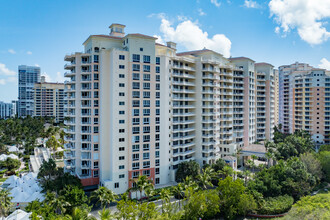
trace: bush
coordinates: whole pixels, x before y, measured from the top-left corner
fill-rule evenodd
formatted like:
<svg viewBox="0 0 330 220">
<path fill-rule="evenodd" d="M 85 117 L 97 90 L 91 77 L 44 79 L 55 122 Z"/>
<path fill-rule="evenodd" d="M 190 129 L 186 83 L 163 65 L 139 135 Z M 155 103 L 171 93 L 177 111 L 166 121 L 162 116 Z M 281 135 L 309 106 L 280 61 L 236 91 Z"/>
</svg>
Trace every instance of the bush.
<svg viewBox="0 0 330 220">
<path fill-rule="evenodd" d="M 25 155 L 24 154 L 23 159 L 24 162 L 28 162 L 30 159 L 30 155 Z"/>
<path fill-rule="evenodd" d="M 195 161 L 186 161 L 188 162 L 183 162 L 178 165 L 178 167 L 177 171 L 175 175 L 175 178 L 176 182 L 181 182 L 188 176 L 194 177 L 198 175 L 200 171 L 200 167 L 198 163 Z"/>
<path fill-rule="evenodd" d="M 286 195 L 285 196 L 271 197 L 264 199 L 261 205 L 257 211 L 258 214 L 268 214 L 266 215 L 280 214 L 284 213 L 290 210 L 292 206 L 294 201 L 293 197 Z"/>
</svg>

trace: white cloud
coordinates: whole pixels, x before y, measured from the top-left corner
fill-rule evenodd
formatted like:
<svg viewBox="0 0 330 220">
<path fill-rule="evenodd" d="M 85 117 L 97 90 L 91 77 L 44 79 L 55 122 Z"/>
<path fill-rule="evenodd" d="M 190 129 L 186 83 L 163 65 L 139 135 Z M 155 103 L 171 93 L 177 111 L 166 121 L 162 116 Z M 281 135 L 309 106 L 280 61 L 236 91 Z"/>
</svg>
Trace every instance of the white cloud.
<svg viewBox="0 0 330 220">
<path fill-rule="evenodd" d="M 161 36 L 159 35 L 154 35 L 152 36 L 157 38 L 156 43 L 163 44 L 164 46 L 165 43 Z"/>
<path fill-rule="evenodd" d="M 206 15 L 206 14 L 200 7 L 198 10 L 199 15 L 202 16 Z"/>
<path fill-rule="evenodd" d="M 43 72 L 41 76 L 45 76 L 45 81 L 48 82 L 52 82 L 52 79 L 50 75 L 45 72 Z"/>
<path fill-rule="evenodd" d="M 217 0 L 211 0 L 211 3 L 215 5 L 216 7 L 220 7 L 221 5 L 221 3 Z"/>
<path fill-rule="evenodd" d="M 280 27 L 277 26 L 277 28 L 276 26 L 274 32 L 277 34 L 281 33 L 280 32 Z"/>
<path fill-rule="evenodd" d="M 56 75 L 55 82 L 63 83 L 65 80 L 64 74 L 60 73 L 62 72 L 57 72 Z"/>
<path fill-rule="evenodd" d="M 12 54 L 16 54 L 16 51 L 12 49 L 9 49 L 8 52 Z"/>
<path fill-rule="evenodd" d="M 319 67 L 320 68 L 330 70 L 330 61 L 329 61 L 325 58 L 323 58 L 319 61 L 322 62 L 318 65 Z"/>
<path fill-rule="evenodd" d="M 246 8 L 260 8 L 261 7 L 256 1 L 250 0 L 245 0 L 244 5 Z"/>
<path fill-rule="evenodd" d="M 5 64 L 0 63 L 0 75 L 4 75 L 11 76 L 16 75 L 16 72 L 8 69 Z"/>
<path fill-rule="evenodd" d="M 179 23 L 176 27 L 172 27 L 172 24 L 163 16 L 161 19 L 160 31 L 162 32 L 165 41 L 172 41 L 184 46 L 187 50 L 195 50 L 202 49 L 205 47 L 209 49 L 213 50 L 222 54 L 226 57 L 230 57 L 231 42 L 225 35 L 221 34 L 216 34 L 210 39 L 207 32 L 203 32 L 200 28 L 197 23 L 193 23 L 192 21 L 188 20 Z"/>
<path fill-rule="evenodd" d="M 0 85 L 5 85 L 6 83 L 5 79 L 0 79 Z"/>
<path fill-rule="evenodd" d="M 301 39 L 312 45 L 320 44 L 328 40 L 330 36 L 330 32 L 328 32 L 324 26 L 325 24 L 324 20 L 330 18 L 330 0 L 271 0 L 269 4 L 271 15 L 280 26 L 284 33 L 286 33 L 296 28 Z"/>
<path fill-rule="evenodd" d="M 39 64 L 35 64 L 36 67 L 40 67 L 40 65 Z"/>
<path fill-rule="evenodd" d="M 27 51 L 27 55 L 32 55 L 32 52 L 31 51 Z"/>
</svg>

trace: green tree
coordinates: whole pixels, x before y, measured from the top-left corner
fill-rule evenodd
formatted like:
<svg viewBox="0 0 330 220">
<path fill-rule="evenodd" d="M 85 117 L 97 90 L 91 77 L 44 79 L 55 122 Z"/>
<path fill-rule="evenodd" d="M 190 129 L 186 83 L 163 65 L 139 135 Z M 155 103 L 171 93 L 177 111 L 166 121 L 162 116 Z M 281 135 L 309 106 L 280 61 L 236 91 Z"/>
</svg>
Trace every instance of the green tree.
<svg viewBox="0 0 330 220">
<path fill-rule="evenodd" d="M 46 147 L 51 149 L 55 151 L 58 150 L 56 149 L 62 145 L 58 142 L 58 141 L 54 135 L 52 136 L 48 139 L 46 143 Z"/>
<path fill-rule="evenodd" d="M 224 168 L 227 164 L 226 163 L 223 159 L 219 158 L 220 159 L 216 160 L 216 162 L 210 166 L 214 169 L 214 171 L 218 172 Z"/>
<path fill-rule="evenodd" d="M 75 210 L 73 209 L 79 207 L 85 209 L 89 208 L 87 206 L 88 198 L 83 190 L 76 186 L 74 186 L 68 185 L 70 186 L 65 186 L 65 188 L 64 189 L 60 191 L 60 196 L 64 199 L 62 200 L 68 203 L 63 207 L 66 209 L 66 213 L 71 213 Z"/>
<path fill-rule="evenodd" d="M 88 208 L 74 207 L 72 211 L 71 215 L 67 215 L 62 219 L 67 220 L 96 220 L 96 218 L 88 214 L 90 210 Z"/>
<path fill-rule="evenodd" d="M 125 200 L 127 201 L 121 200 L 117 202 L 117 209 L 118 211 L 116 213 L 117 219 L 133 220 L 137 219 L 139 212 L 137 203 L 131 200 Z"/>
<path fill-rule="evenodd" d="M 96 190 L 92 192 L 92 194 L 90 198 L 93 199 L 97 200 L 97 203 L 101 204 L 101 205 L 103 209 L 107 206 L 109 206 L 111 202 L 115 201 L 118 197 L 113 191 L 107 188 L 102 186 L 103 187 L 100 187 Z"/>
<path fill-rule="evenodd" d="M 114 219 L 114 214 L 113 216 L 110 210 L 111 209 L 106 209 L 104 208 L 100 211 L 98 211 L 98 213 L 100 217 L 101 220 L 110 220 Z"/>
<path fill-rule="evenodd" d="M 248 194 L 244 193 L 246 194 L 241 194 L 240 197 L 239 201 L 237 205 L 238 211 L 238 213 L 244 216 L 244 217 L 250 212 L 257 209 L 257 205 L 254 198 L 251 194 Z"/>
<path fill-rule="evenodd" d="M 324 173 L 325 180 L 328 182 L 330 182 L 330 151 L 321 151 L 320 153 L 319 151 L 318 157 L 322 167 L 322 169 Z"/>
<path fill-rule="evenodd" d="M 321 145 L 319 151 L 319 152 L 326 151 L 330 151 L 330 145 Z"/>
<path fill-rule="evenodd" d="M 139 211 L 137 216 L 138 218 L 136 219 L 141 219 L 145 220 L 152 219 L 157 219 L 159 217 L 159 213 L 156 207 L 155 203 L 140 203 L 142 204 L 138 205 L 138 209 Z"/>
<path fill-rule="evenodd" d="M 176 182 L 181 182 L 188 176 L 195 177 L 199 174 L 200 170 L 200 168 L 199 164 L 195 161 L 191 160 L 192 161 L 186 161 L 179 164 L 178 167 L 177 171 L 175 175 L 175 178 Z"/>
<path fill-rule="evenodd" d="M 1 188 L 0 195 L 0 208 L 1 216 L 2 216 L 6 217 L 9 210 L 12 206 L 13 204 L 11 202 L 12 197 L 10 197 L 10 192 L 8 190 L 2 189 Z"/>
<path fill-rule="evenodd" d="M 145 192 L 145 189 L 149 188 L 153 188 L 153 183 L 148 177 L 144 175 L 140 175 L 137 179 L 132 179 L 131 182 L 132 180 L 134 185 L 135 184 L 137 189 L 138 189 L 140 193 L 140 198 L 142 204 L 142 194 L 144 190 Z"/>
<path fill-rule="evenodd" d="M 70 204 L 66 201 L 65 200 L 62 196 L 57 196 L 55 192 L 47 192 L 45 199 L 45 201 L 46 203 L 54 208 L 56 213 L 58 214 L 62 214 L 64 213 L 66 209 L 64 208 L 70 206 Z"/>
<path fill-rule="evenodd" d="M 317 159 L 315 154 L 309 153 L 303 153 L 305 154 L 301 154 L 299 158 L 304 164 L 306 167 L 308 172 L 318 178 L 317 179 L 319 182 L 323 177 L 322 167 L 320 161 Z"/>
<path fill-rule="evenodd" d="M 220 171 L 219 172 L 220 174 L 226 178 L 226 177 L 231 176 L 235 173 L 234 172 L 233 168 L 227 165 Z"/>
<path fill-rule="evenodd" d="M 207 189 L 208 186 L 213 187 L 213 185 L 211 181 L 216 175 L 216 172 L 210 167 L 206 167 L 206 168 L 202 170 L 202 173 L 197 175 L 197 179 L 199 183 L 202 187 L 203 189 Z"/>
<path fill-rule="evenodd" d="M 17 170 L 20 166 L 21 164 L 20 160 L 9 158 L 8 157 L 5 161 L 1 162 L 0 162 L 2 167 L 4 167 L 8 169 L 9 171 L 13 171 Z"/>
</svg>

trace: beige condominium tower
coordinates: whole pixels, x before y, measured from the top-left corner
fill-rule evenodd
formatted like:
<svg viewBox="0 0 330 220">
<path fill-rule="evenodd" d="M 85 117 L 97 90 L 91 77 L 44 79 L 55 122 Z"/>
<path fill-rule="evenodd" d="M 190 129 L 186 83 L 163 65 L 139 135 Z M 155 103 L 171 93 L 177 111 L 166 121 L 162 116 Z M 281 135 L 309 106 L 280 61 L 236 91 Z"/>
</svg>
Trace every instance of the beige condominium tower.
<svg viewBox="0 0 330 220">
<path fill-rule="evenodd" d="M 255 61 L 245 57 L 228 59 L 216 52 L 207 49 L 177 53 L 175 42 L 169 42 L 165 45 L 156 43 L 156 38 L 140 34 L 124 34 L 125 25 L 111 24 L 109 35 L 91 35 L 84 43 L 84 52 L 64 56 L 69 63 L 64 67 L 69 71 L 64 75 L 70 79 L 66 82 L 67 116 L 68 134 L 66 148 L 65 170 L 78 176 L 85 186 L 99 184 L 120 193 L 124 192 L 133 184 L 128 180 L 146 174 L 158 187 L 174 181 L 174 174 L 180 162 L 194 160 L 201 164 L 212 163 L 223 156 L 235 154 L 238 148 L 272 136 L 267 126 L 258 130 L 258 118 L 264 119 L 259 123 L 264 125 L 272 105 L 270 100 L 272 96 L 266 97 L 273 92 L 269 83 L 273 78 L 271 64 L 260 65 L 260 72 L 255 72 Z M 264 86 L 257 86 L 258 81 Z"/>
</svg>

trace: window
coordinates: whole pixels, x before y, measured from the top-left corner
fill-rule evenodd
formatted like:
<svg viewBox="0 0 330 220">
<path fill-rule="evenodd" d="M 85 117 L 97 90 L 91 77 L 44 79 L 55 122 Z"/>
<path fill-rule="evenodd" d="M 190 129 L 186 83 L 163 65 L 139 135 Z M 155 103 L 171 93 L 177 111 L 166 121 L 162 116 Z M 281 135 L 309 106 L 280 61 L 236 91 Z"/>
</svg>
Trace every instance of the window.
<svg viewBox="0 0 330 220">
<path fill-rule="evenodd" d="M 143 144 L 143 150 L 146 151 L 150 150 L 150 144 Z"/>
<path fill-rule="evenodd" d="M 122 102 L 119 102 L 120 107 L 121 106 L 125 105 L 125 102 L 121 101 Z"/>
<path fill-rule="evenodd" d="M 135 161 L 139 160 L 139 154 L 132 154 L 132 160 Z"/>
<path fill-rule="evenodd" d="M 99 48 L 98 47 L 94 47 L 94 52 L 98 53 L 99 52 Z"/>
<path fill-rule="evenodd" d="M 119 183 L 117 182 L 118 183 L 114 183 L 114 188 L 119 188 Z"/>
<path fill-rule="evenodd" d="M 133 109 L 133 116 L 139 116 L 139 109 Z"/>
<path fill-rule="evenodd" d="M 133 82 L 132 85 L 133 89 L 140 89 L 140 83 L 138 82 Z"/>
<path fill-rule="evenodd" d="M 94 74 L 94 80 L 99 80 L 99 74 Z"/>
<path fill-rule="evenodd" d="M 135 98 L 140 98 L 140 92 L 138 91 L 132 91 L 132 97 Z"/>
<path fill-rule="evenodd" d="M 143 175 L 150 176 L 150 170 L 144 170 L 143 173 Z"/>
<path fill-rule="evenodd" d="M 150 133 L 150 127 L 148 125 L 147 127 L 143 127 L 143 133 Z"/>
<path fill-rule="evenodd" d="M 160 160 L 158 159 L 156 160 L 155 161 L 155 166 L 160 166 Z"/>
<path fill-rule="evenodd" d="M 140 119 L 138 118 L 133 118 L 132 123 L 134 125 L 139 125 L 140 123 Z"/>
<path fill-rule="evenodd" d="M 98 72 L 99 70 L 99 66 L 98 65 L 94 65 L 94 67 L 93 65 L 94 71 Z"/>
<path fill-rule="evenodd" d="M 159 151 L 156 151 L 155 154 L 156 158 L 159 158 Z"/>
<path fill-rule="evenodd" d="M 143 51 L 143 48 L 140 48 L 140 51 Z"/>
<path fill-rule="evenodd" d="M 155 135 L 155 140 L 158 141 L 160 140 L 160 135 L 158 134 Z"/>
<path fill-rule="evenodd" d="M 155 184 L 160 184 L 160 178 L 156 178 L 155 180 Z"/>
<path fill-rule="evenodd" d="M 94 127 L 94 133 L 99 133 L 99 127 Z"/>
<path fill-rule="evenodd" d="M 133 100 L 132 103 L 133 107 L 140 107 L 140 101 L 138 100 Z"/>
<path fill-rule="evenodd" d="M 125 133 L 125 129 L 119 129 L 119 133 Z"/>
<path fill-rule="evenodd" d="M 125 122 L 125 120 L 119 120 L 119 124 L 124 124 Z"/>
<path fill-rule="evenodd" d="M 124 165 L 120 165 L 119 168 L 120 169 L 125 169 L 125 166 Z"/>
<path fill-rule="evenodd" d="M 160 84 L 157 83 L 156 86 L 156 90 L 160 90 Z"/>
<path fill-rule="evenodd" d="M 99 150 L 98 145 L 99 144 L 94 144 L 94 151 L 98 151 Z"/>
<path fill-rule="evenodd" d="M 158 66 L 156 66 L 156 73 L 160 73 L 160 67 Z"/>
<path fill-rule="evenodd" d="M 94 168 L 98 168 L 99 166 L 98 161 L 95 161 L 94 164 Z"/>
<path fill-rule="evenodd" d="M 150 98 L 150 92 L 148 91 L 144 91 L 143 94 L 143 98 Z"/>
<path fill-rule="evenodd" d="M 119 138 L 119 142 L 124 142 L 125 140 L 125 138 Z"/>
<path fill-rule="evenodd" d="M 143 109 L 143 115 L 146 116 L 150 116 L 150 109 Z"/>
<path fill-rule="evenodd" d="M 160 115 L 160 109 L 156 109 L 156 115 Z"/>
<path fill-rule="evenodd" d="M 139 76 L 141 75 L 138 73 L 134 73 L 132 74 L 133 80 L 138 80 L 141 78 Z"/>
<path fill-rule="evenodd" d="M 150 56 L 144 55 L 143 58 L 144 63 L 150 63 Z"/>
<path fill-rule="evenodd" d="M 125 158 L 125 156 L 119 156 L 119 160 L 124 160 Z"/>
<path fill-rule="evenodd" d="M 94 62 L 97 63 L 99 62 L 99 56 L 98 55 L 94 55 Z"/>
<path fill-rule="evenodd" d="M 140 148 L 139 147 L 141 146 L 137 145 L 132 145 L 132 151 L 134 152 L 138 152 Z"/>
<path fill-rule="evenodd" d="M 150 161 L 146 161 L 144 162 L 143 163 L 143 168 L 150 168 Z"/>
<path fill-rule="evenodd" d="M 156 92 L 156 98 L 160 98 L 160 92 Z"/>
<path fill-rule="evenodd" d="M 150 135 L 143 135 L 143 142 L 150 142 Z"/>
<path fill-rule="evenodd" d="M 160 107 L 160 100 L 156 100 L 156 107 Z"/>
<path fill-rule="evenodd" d="M 150 83 L 143 83 L 143 89 L 148 89 L 149 91 L 150 87 Z"/>
<path fill-rule="evenodd" d="M 99 171 L 97 170 L 95 170 L 93 171 L 94 177 L 98 177 L 99 175 Z"/>
<path fill-rule="evenodd" d="M 123 83 L 119 83 L 119 87 L 125 87 L 125 84 Z"/>
<path fill-rule="evenodd" d="M 140 71 L 140 65 L 138 64 L 133 64 L 132 69 L 133 67 L 133 71 Z"/>
<path fill-rule="evenodd" d="M 160 75 L 156 75 L 156 81 L 159 82 L 160 80 Z"/>
<path fill-rule="evenodd" d="M 159 142 L 155 143 L 155 148 L 158 149 L 159 149 L 159 143 L 157 143 Z"/>
<path fill-rule="evenodd" d="M 119 65 L 119 69 L 125 69 L 125 66 L 123 65 Z"/>
<path fill-rule="evenodd" d="M 143 124 L 149 124 L 150 120 L 149 122 L 149 118 L 143 118 Z"/>
<path fill-rule="evenodd" d="M 156 126 L 155 129 L 156 132 L 160 132 L 160 126 Z"/>
<path fill-rule="evenodd" d="M 146 107 L 150 107 L 150 100 L 143 100 L 143 106 Z"/>
<path fill-rule="evenodd" d="M 160 174 L 160 168 L 156 168 L 155 171 L 156 176 L 158 174 Z"/>
<path fill-rule="evenodd" d="M 143 71 L 146 72 L 150 72 L 150 66 L 148 65 L 143 65 Z"/>
<path fill-rule="evenodd" d="M 119 176 L 120 180 L 121 178 L 125 178 L 125 174 L 120 174 Z"/>
<path fill-rule="evenodd" d="M 119 115 L 124 115 L 125 113 L 125 111 L 119 111 Z"/>
<path fill-rule="evenodd" d="M 119 147 L 119 151 L 125 151 L 125 147 Z"/>
<path fill-rule="evenodd" d="M 160 124 L 160 118 L 158 117 L 156 117 L 156 124 Z"/>
<path fill-rule="evenodd" d="M 138 54 L 133 54 L 132 57 L 133 62 L 140 62 L 140 55 Z"/>
<path fill-rule="evenodd" d="M 133 136 L 132 138 L 132 142 L 135 143 L 139 143 L 140 137 L 138 136 Z"/>
<path fill-rule="evenodd" d="M 143 159 L 149 159 L 150 158 L 150 154 L 147 152 L 145 153 L 143 153 Z"/>
<path fill-rule="evenodd" d="M 160 62 L 160 57 L 156 57 L 156 64 L 158 64 L 159 66 Z"/>
<path fill-rule="evenodd" d="M 135 134 L 139 134 L 140 132 L 140 127 L 133 127 L 132 129 L 132 133 Z"/>
<path fill-rule="evenodd" d="M 150 81 L 150 74 L 143 74 L 143 77 L 144 81 Z"/>
<path fill-rule="evenodd" d="M 119 55 L 119 60 L 125 60 L 125 55 Z"/>
<path fill-rule="evenodd" d="M 137 161 L 136 163 L 132 163 L 132 169 L 135 170 L 139 169 L 139 164 Z M 137 176 L 138 176 L 138 175 L 137 174 Z"/>
<path fill-rule="evenodd" d="M 119 96 L 125 96 L 125 93 L 123 92 L 119 92 Z"/>
</svg>

